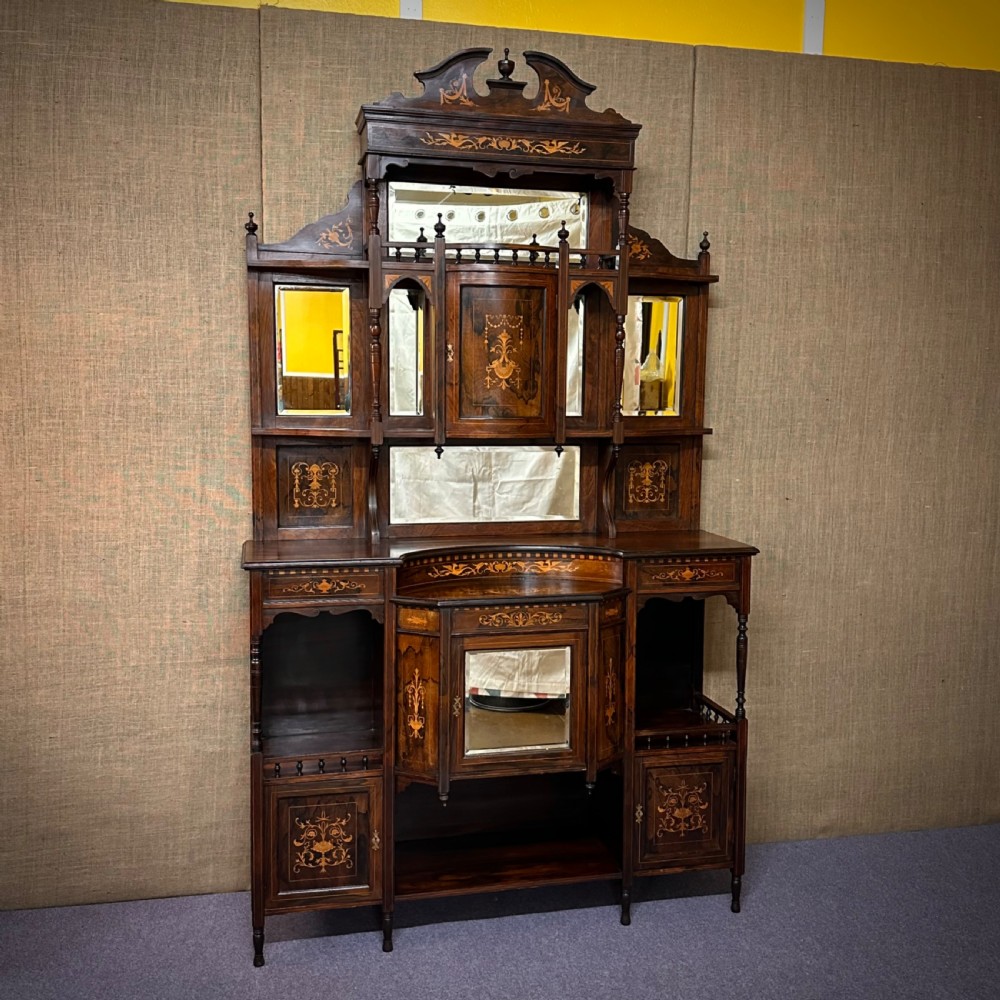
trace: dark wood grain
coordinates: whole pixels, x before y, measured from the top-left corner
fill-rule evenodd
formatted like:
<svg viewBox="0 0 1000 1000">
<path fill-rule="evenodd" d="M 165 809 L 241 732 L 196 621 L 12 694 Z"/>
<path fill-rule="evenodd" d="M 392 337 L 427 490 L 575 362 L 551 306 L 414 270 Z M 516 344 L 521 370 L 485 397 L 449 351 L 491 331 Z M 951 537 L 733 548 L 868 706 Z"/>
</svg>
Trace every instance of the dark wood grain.
<svg viewBox="0 0 1000 1000">
<path fill-rule="evenodd" d="M 254 964 L 263 965 L 265 915 L 328 907 L 379 905 L 383 950 L 391 951 L 394 901 L 613 879 L 621 884 L 621 923 L 629 924 L 636 877 L 725 866 L 732 872 L 732 909 L 738 912 L 745 863 L 748 637 L 752 546 L 700 530 L 709 290 L 713 283 L 707 235 L 696 258 L 679 257 L 629 220 L 638 124 L 587 104 L 594 87 L 553 55 L 524 52 L 530 83 L 506 50 L 484 86 L 475 81 L 491 50 L 472 47 L 415 74 L 421 95 L 395 94 L 362 107 L 357 118 L 361 175 L 342 208 L 306 224 L 286 242 L 259 243 L 256 219 L 245 224 L 250 349 L 253 534 L 241 557 L 250 579 L 251 884 Z M 442 450 L 454 446 L 579 448 L 578 517 L 560 520 L 392 523 L 392 449 L 417 445 Z M 586 198 L 588 227 L 575 247 L 564 221 L 554 245 L 452 237 L 442 214 L 417 241 L 389 240 L 389 182 L 393 180 L 572 192 Z M 348 289 L 351 319 L 340 380 L 287 377 L 282 390 L 289 410 L 350 408 L 348 413 L 278 413 L 275 289 L 279 286 Z M 625 416 L 621 391 L 637 360 L 626 356 L 629 300 L 636 295 L 683 298 L 678 412 L 671 416 Z M 570 692 L 524 699 L 552 716 L 535 724 L 485 725 L 485 714 L 505 705 L 469 702 L 465 672 L 470 655 L 569 650 Z M 389 298 L 402 289 L 423 316 L 421 415 L 391 414 Z M 735 708 L 722 707 L 703 695 L 704 601 L 722 597 L 734 610 Z M 566 413 L 570 312 L 582 308 L 581 412 Z M 465 727 L 473 720 L 505 738 L 467 749 Z M 419 488 L 433 501 L 467 485 L 438 482 L 432 474 Z"/>
</svg>

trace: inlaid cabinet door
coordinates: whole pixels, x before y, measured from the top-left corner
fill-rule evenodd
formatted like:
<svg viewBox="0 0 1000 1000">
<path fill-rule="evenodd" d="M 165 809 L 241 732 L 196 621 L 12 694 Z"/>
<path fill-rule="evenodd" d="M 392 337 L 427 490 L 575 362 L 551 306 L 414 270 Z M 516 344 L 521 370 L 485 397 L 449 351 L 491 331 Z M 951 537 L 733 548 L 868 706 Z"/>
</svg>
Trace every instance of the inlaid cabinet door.
<svg viewBox="0 0 1000 1000">
<path fill-rule="evenodd" d="M 674 868 L 728 863 L 732 859 L 733 841 L 734 755 L 731 750 L 710 750 L 659 754 L 638 759 L 637 765 L 635 825 L 637 862 L 640 868 L 667 870 Z"/>
<path fill-rule="evenodd" d="M 268 908 L 292 909 L 325 903 L 374 901 L 381 898 L 382 836 L 380 778 L 348 780 L 332 778 L 314 781 L 297 779 L 269 784 L 266 789 L 268 825 L 267 847 L 269 856 Z"/>
<path fill-rule="evenodd" d="M 459 272 L 451 278 L 449 289 L 450 340 L 446 348 L 447 394 L 447 430 L 450 435 L 474 437 L 521 437 L 551 435 L 554 429 L 554 389 L 556 373 L 556 340 L 555 285 L 553 273 L 525 273 L 524 269 L 498 269 L 493 273 Z"/>
</svg>

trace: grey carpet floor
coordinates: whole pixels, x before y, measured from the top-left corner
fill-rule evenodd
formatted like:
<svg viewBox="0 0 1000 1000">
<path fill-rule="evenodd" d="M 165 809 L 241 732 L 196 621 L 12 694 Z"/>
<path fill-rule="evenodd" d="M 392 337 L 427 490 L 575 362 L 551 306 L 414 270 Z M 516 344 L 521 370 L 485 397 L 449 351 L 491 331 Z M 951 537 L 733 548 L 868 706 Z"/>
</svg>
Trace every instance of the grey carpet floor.
<svg viewBox="0 0 1000 1000">
<path fill-rule="evenodd" d="M 728 873 L 640 882 L 630 927 L 621 927 L 611 885 L 496 895 L 404 906 L 398 910 L 394 953 L 382 954 L 373 911 L 269 918 L 265 968 L 253 969 L 248 895 L 243 893 L 0 913 L 0 999 L 5 1000 L 155 1000 L 344 1000 L 398 997 L 407 1000 L 529 1000 L 765 998 L 769 1000 L 951 1000 L 1000 999 L 1000 925 L 996 913 L 1000 889 L 1000 825 L 754 846 L 749 851 L 741 915 L 728 911 Z"/>
</svg>

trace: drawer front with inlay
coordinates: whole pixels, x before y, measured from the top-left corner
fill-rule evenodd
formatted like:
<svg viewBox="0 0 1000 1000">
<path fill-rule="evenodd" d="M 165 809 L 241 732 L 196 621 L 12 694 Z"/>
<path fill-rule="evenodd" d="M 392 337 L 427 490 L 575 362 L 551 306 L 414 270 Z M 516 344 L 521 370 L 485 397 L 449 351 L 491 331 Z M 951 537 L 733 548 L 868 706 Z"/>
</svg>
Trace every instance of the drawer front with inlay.
<svg viewBox="0 0 1000 1000">
<path fill-rule="evenodd" d="M 568 605 L 494 606 L 459 610 L 454 613 L 452 629 L 453 634 L 480 633 L 514 633 L 527 630 L 542 631 L 580 627 L 586 627 L 588 619 L 587 605 Z"/>
<path fill-rule="evenodd" d="M 268 573 L 266 579 L 265 600 L 282 601 L 369 597 L 379 597 L 382 592 L 382 572 L 377 569 L 333 569 L 329 570 L 279 570 Z"/>
<path fill-rule="evenodd" d="M 679 559 L 659 560 L 641 563 L 638 569 L 638 588 L 642 593 L 682 590 L 702 591 L 711 590 L 726 590 L 736 588 L 739 582 L 739 569 L 737 560 L 730 558 L 717 558 L 704 557 L 690 560 Z"/>
</svg>

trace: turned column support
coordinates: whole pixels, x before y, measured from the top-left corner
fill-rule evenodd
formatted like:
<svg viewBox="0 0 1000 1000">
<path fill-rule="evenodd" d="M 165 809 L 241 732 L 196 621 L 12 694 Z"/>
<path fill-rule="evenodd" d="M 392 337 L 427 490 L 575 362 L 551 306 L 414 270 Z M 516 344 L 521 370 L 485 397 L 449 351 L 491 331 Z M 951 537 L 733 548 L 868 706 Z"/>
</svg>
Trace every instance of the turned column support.
<svg viewBox="0 0 1000 1000">
<path fill-rule="evenodd" d="M 737 692 L 736 703 L 736 718 L 741 719 L 746 719 L 745 702 L 745 684 L 747 660 L 747 627 L 748 615 L 740 613 L 738 617 L 738 623 L 736 647 Z"/>
</svg>

